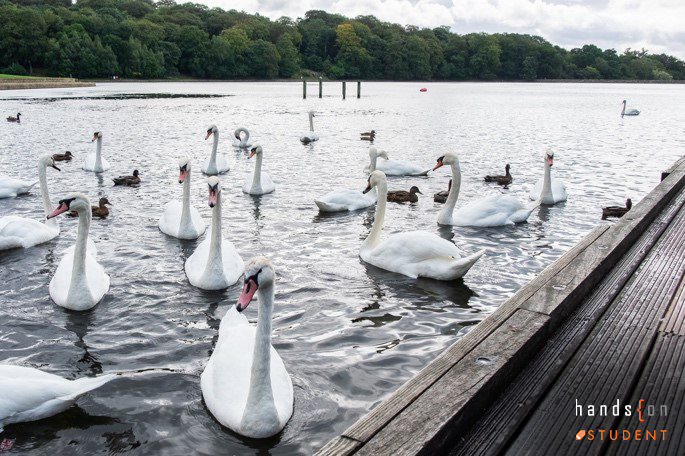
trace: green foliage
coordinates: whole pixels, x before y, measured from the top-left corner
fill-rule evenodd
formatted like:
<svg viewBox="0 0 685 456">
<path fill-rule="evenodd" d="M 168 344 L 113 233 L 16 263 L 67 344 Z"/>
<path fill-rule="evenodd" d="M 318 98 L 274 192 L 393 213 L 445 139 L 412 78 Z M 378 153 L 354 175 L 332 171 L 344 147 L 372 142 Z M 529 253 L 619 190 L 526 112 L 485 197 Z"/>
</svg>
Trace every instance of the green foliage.
<svg viewBox="0 0 685 456">
<path fill-rule="evenodd" d="M 28 73 L 26 69 L 21 65 L 15 62 L 8 66 L 8 67 L 0 69 L 0 73 L 12 75 L 24 76 L 28 75 Z"/>
<path fill-rule="evenodd" d="M 69 0 L 0 0 L 0 66 L 4 71 L 32 73 L 35 66 L 54 76 L 110 77 L 114 74 L 131 78 L 157 78 L 187 76 L 222 79 L 261 78 L 296 78 L 304 74 L 322 75 L 332 79 L 451 80 L 619 79 L 685 80 L 685 62 L 667 54 L 652 55 L 645 50 L 626 50 L 620 55 L 613 49 L 603 50 L 591 44 L 567 51 L 537 36 L 517 34 L 455 34 L 447 26 L 428 29 L 383 22 L 372 16 L 350 18 L 313 9 L 297 20 L 285 17 L 273 21 L 261 15 L 209 7 L 196 3 L 177 3 L 173 0 L 82 0 L 73 3 Z"/>
</svg>

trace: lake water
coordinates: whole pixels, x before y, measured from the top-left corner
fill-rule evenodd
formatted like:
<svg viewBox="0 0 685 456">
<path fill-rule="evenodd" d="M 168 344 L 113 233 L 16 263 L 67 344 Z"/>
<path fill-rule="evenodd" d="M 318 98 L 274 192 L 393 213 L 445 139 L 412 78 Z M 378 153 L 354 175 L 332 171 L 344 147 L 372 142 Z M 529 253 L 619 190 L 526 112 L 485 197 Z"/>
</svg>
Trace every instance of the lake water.
<svg viewBox="0 0 685 456">
<path fill-rule="evenodd" d="M 311 454 L 370 410 L 600 223 L 601 206 L 638 202 L 658 183 L 660 172 L 685 153 L 685 85 L 584 84 L 362 83 L 363 98 L 354 99 L 355 85 L 349 84 L 347 101 L 340 98 L 340 83 L 326 83 L 324 99 L 317 99 L 317 85 L 309 85 L 309 99 L 301 100 L 301 83 L 110 83 L 91 88 L 0 92 L 3 115 L 23 114 L 21 124 L 0 124 L 0 171 L 19 177 L 34 179 L 38 155 L 71 150 L 76 159 L 47 174 L 53 203 L 72 190 L 87 193 L 94 203 L 105 194 L 113 204 L 108 220 L 93 220 L 90 237 L 98 244 L 99 260 L 111 277 L 111 287 L 102 302 L 86 313 L 69 312 L 51 302 L 47 287 L 64 250 L 75 242 L 77 220 L 61 217 L 61 236 L 35 248 L 0 252 L 0 362 L 36 367 L 71 379 L 111 371 L 125 374 L 80 400 L 71 410 L 44 421 L 7 426 L 4 434 L 16 437 L 15 450 L 22 454 L 104 454 Z M 204 136 L 210 124 L 217 124 L 222 134 L 219 149 L 232 163 L 232 170 L 221 178 L 224 190 L 224 237 L 233 243 L 244 259 L 260 254 L 273 258 L 278 276 L 272 340 L 291 375 L 295 390 L 295 413 L 282 434 L 262 441 L 243 438 L 220 426 L 202 402 L 199 378 L 216 342 L 220 319 L 239 295 L 240 284 L 218 293 L 192 288 L 183 271 L 183 263 L 200 241 L 182 241 L 162 235 L 156 225 L 165 203 L 181 197 L 177 161 L 182 154 L 193 158 L 192 201 L 209 223 L 206 182 L 198 170 L 212 148 Z M 485 229 L 437 227 L 438 205 L 431 194 L 447 188 L 448 166 L 421 178 L 391 178 L 390 190 L 418 186 L 425 196 L 416 205 L 389 205 L 383 234 L 420 228 L 452 240 L 466 255 L 484 247 L 488 252 L 461 281 L 450 283 L 411 279 L 363 264 L 358 256 L 359 246 L 371 228 L 374 208 L 332 216 L 320 215 L 312 200 L 335 187 L 364 190 L 369 144 L 359 140 L 359 131 L 377 130 L 376 146 L 395 158 L 431 167 L 447 150 L 458 153 L 464 177 L 458 206 L 489 193 L 505 191 L 522 200 L 543 171 L 542 152 L 555 151 L 554 175 L 566 181 L 568 202 L 534 211 L 526 225 Z M 254 198 L 241 192 L 242 181 L 252 166 L 245 153 L 230 146 L 231 131 L 245 125 L 264 149 L 264 165 L 276 183 L 276 193 Z M 0 215 L 15 214 L 41 219 L 39 191 L 14 199 L 0 200 Z M 96 146 L 90 141 L 95 130 L 103 131 L 103 154 L 113 167 L 101 175 L 80 170 L 81 161 Z M 501 173 L 508 162 L 515 180 L 508 190 L 483 183 L 483 174 Z M 113 187 L 111 178 L 137 169 L 144 183 L 138 188 Z M 297 139 L 307 129 L 309 109 L 316 110 L 315 127 L 322 139 L 305 147 Z M 642 110 L 641 116 L 620 118 L 621 100 Z M 227 97 L 142 97 L 138 94 L 213 94 Z M 254 322 L 258 307 L 253 303 L 245 313 Z"/>
</svg>

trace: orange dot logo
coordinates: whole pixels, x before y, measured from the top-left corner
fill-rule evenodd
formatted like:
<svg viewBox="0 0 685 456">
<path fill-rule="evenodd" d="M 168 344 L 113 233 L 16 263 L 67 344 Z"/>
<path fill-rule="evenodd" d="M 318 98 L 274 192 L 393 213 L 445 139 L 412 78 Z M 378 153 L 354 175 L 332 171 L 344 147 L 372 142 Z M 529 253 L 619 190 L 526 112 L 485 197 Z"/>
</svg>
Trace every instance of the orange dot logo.
<svg viewBox="0 0 685 456">
<path fill-rule="evenodd" d="M 585 430 L 581 430 L 576 434 L 575 439 L 578 440 L 582 440 L 585 436 L 586 435 L 586 431 Z"/>
</svg>

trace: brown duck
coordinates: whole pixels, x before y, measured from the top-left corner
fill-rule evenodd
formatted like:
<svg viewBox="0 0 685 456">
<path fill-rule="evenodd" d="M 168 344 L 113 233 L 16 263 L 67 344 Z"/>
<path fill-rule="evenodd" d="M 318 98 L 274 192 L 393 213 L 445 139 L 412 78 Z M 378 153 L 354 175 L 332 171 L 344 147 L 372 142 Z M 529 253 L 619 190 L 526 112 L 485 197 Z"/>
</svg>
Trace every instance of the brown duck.
<svg viewBox="0 0 685 456">
<path fill-rule="evenodd" d="M 602 220 L 603 220 L 609 217 L 615 217 L 619 218 L 626 214 L 632 207 L 632 202 L 630 198 L 628 198 L 625 203 L 625 207 L 616 206 L 612 206 L 606 207 L 602 209 Z"/>
<path fill-rule="evenodd" d="M 67 151 L 63 154 L 53 154 L 53 159 L 56 161 L 71 161 L 73 157 L 72 153 L 69 151 Z"/>
<path fill-rule="evenodd" d="M 139 172 L 137 169 L 133 171 L 133 176 L 119 176 L 118 178 L 114 178 L 113 181 L 115 185 L 132 186 L 138 186 L 140 183 Z"/>
<path fill-rule="evenodd" d="M 375 134 L 376 136 L 375 130 L 372 130 L 368 132 L 363 132 L 360 134 L 360 138 L 361 140 L 372 141 L 375 139 Z"/>
<path fill-rule="evenodd" d="M 17 113 L 16 117 L 12 116 L 9 116 L 6 118 L 8 122 L 20 122 L 20 119 L 21 113 Z"/>
<path fill-rule="evenodd" d="M 514 180 L 510 173 L 510 165 L 506 163 L 505 170 L 505 175 L 488 175 L 483 178 L 487 182 L 495 182 L 500 185 L 509 185 Z"/>
<path fill-rule="evenodd" d="M 423 194 L 416 186 L 412 186 L 409 192 L 405 191 L 391 191 L 387 192 L 387 201 L 402 203 L 403 202 L 411 202 L 413 203 L 418 202 L 418 198 L 417 194 Z"/>
<path fill-rule="evenodd" d="M 101 197 L 99 201 L 99 206 L 91 206 L 92 216 L 102 218 L 106 218 L 109 214 L 109 209 L 105 206 L 111 204 L 106 197 Z M 74 217 L 78 216 L 78 213 L 75 211 L 70 211 L 67 215 Z"/>
<path fill-rule="evenodd" d="M 447 191 L 441 191 L 434 194 L 434 201 L 440 203 L 445 203 L 448 197 L 451 187 L 452 183 L 452 179 L 450 179 L 449 182 Z"/>
</svg>

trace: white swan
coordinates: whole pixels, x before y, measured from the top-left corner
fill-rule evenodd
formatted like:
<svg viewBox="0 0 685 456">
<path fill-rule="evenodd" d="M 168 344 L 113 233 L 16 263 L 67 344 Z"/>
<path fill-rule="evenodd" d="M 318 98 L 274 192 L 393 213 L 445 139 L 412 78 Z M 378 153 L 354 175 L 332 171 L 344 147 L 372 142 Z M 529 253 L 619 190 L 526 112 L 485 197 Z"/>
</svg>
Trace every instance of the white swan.
<svg viewBox="0 0 685 456">
<path fill-rule="evenodd" d="M 385 175 L 382 171 L 376 170 L 369 176 L 368 185 L 364 192 L 368 192 L 374 187 L 378 187 L 378 199 L 374 222 L 369 235 L 362 245 L 360 251 L 360 256 L 362 260 L 377 267 L 414 278 L 425 277 L 440 280 L 453 280 L 464 276 L 467 272 L 483 254 L 485 249 L 461 259 L 459 250 L 454 244 L 432 233 L 420 231 L 415 231 L 393 234 L 383 241 L 380 240 L 387 202 L 387 180 Z"/>
<path fill-rule="evenodd" d="M 204 221 L 196 208 L 190 205 L 191 160 L 186 157 L 179 158 L 179 175 L 178 182 L 183 184 L 183 192 L 182 201 L 173 200 L 167 203 L 158 224 L 160 231 L 168 235 L 181 239 L 197 239 L 201 234 L 205 232 L 206 226 Z"/>
<path fill-rule="evenodd" d="M 253 174 L 249 174 L 247 175 L 243 184 L 242 191 L 251 195 L 259 195 L 271 193 L 275 190 L 275 186 L 269 174 L 262 170 L 262 157 L 263 151 L 261 145 L 255 145 L 251 150 L 248 159 L 249 159 L 256 155 L 254 170 Z"/>
<path fill-rule="evenodd" d="M 5 425 L 21 422 L 34 421 L 49 417 L 66 410 L 72 406 L 79 397 L 107 383 L 115 378 L 114 374 L 103 375 L 96 377 L 87 377 L 71 380 L 33 368 L 2 364 L 0 368 L 0 433 Z"/>
<path fill-rule="evenodd" d="M 386 153 L 382 151 L 383 155 L 378 154 L 386 159 L 378 162 L 375 169 L 382 171 L 388 176 L 426 176 L 431 171 L 431 167 L 426 169 L 408 162 L 389 160 Z M 370 149 L 375 150 L 375 147 Z"/>
<path fill-rule="evenodd" d="M 551 168 L 553 164 L 554 153 L 550 151 L 545 154 L 544 159 L 544 174 L 543 178 L 539 179 L 529 194 L 529 198 L 532 200 L 540 199 L 542 205 L 552 205 L 556 203 L 566 201 L 568 196 L 565 186 L 562 180 L 551 176 Z"/>
<path fill-rule="evenodd" d="M 4 250 L 14 248 L 28 248 L 48 241 L 56 237 L 60 231 L 57 220 L 48 220 L 44 223 L 37 220 L 12 215 L 0 217 L 0 250 Z M 48 192 L 47 181 L 46 168 L 51 167 L 59 171 L 61 170 L 55 165 L 54 160 L 50 154 L 43 154 L 38 161 L 38 172 L 45 217 L 52 211 L 52 208 Z"/>
<path fill-rule="evenodd" d="M 443 156 L 439 157 L 433 171 L 444 165 L 450 165 L 452 172 L 452 184 L 446 201 L 438 216 L 438 224 L 445 225 L 488 227 L 509 225 L 525 222 L 535 208 L 539 206 L 539 200 L 532 204 L 525 206 L 515 198 L 509 195 L 495 194 L 477 200 L 465 206 L 454 212 L 454 208 L 459 195 L 461 180 L 461 172 L 458 157 L 452 153 L 447 153 Z"/>
<path fill-rule="evenodd" d="M 31 182 L 13 178 L 5 174 L 0 174 L 0 199 L 5 198 L 15 197 L 19 195 L 28 193 L 37 182 L 38 181 Z"/>
<path fill-rule="evenodd" d="M 78 212 L 79 222 L 76 244 L 66 250 L 49 285 L 50 296 L 57 305 L 73 310 L 82 311 L 92 308 L 100 301 L 108 290 L 110 285 L 110 278 L 96 259 L 97 252 L 93 244 L 88 242 L 88 234 L 92 217 L 91 204 L 88 198 L 80 193 L 74 193 L 59 201 L 59 205 L 47 218 L 52 218 L 64 212 L 73 211 Z"/>
<path fill-rule="evenodd" d="M 274 298 L 275 272 L 269 260 L 263 257 L 255 257 L 248 261 L 243 289 L 236 305 L 231 307 L 221 321 L 218 340 L 210 359 L 201 376 L 201 387 L 204 400 L 211 413 L 221 424 L 242 435 L 254 438 L 265 438 L 276 434 L 282 430 L 292 415 L 294 396 L 292 382 L 279 355 L 271 344 L 271 322 Z M 241 312 L 247 307 L 256 291 L 258 295 L 258 318 L 256 328 L 250 324 Z"/>
<path fill-rule="evenodd" d="M 377 202 L 377 192 L 375 188 L 368 194 L 364 194 L 356 190 L 343 189 L 332 191 L 315 200 L 315 203 L 321 212 L 330 212 L 353 211 L 369 207 Z M 383 151 L 379 152 L 374 148 L 369 148 L 369 155 L 370 161 L 369 168 L 372 173 L 376 169 L 377 157 L 381 157 L 387 159 L 387 154 Z"/>
<path fill-rule="evenodd" d="M 304 144 L 308 144 L 311 142 L 316 141 L 320 138 L 314 131 L 313 123 L 313 119 L 315 115 L 314 111 L 309 111 L 309 117 L 310 131 L 304 134 L 300 137 L 300 141 Z"/>
<path fill-rule="evenodd" d="M 208 235 L 185 262 L 185 271 L 190 283 L 196 287 L 208 290 L 215 290 L 224 289 L 238 281 L 244 270 L 244 264 L 242 259 L 235 249 L 231 242 L 222 239 L 222 206 L 221 185 L 219 180 L 216 176 L 208 177 L 209 196 L 209 206 L 213 208 L 211 229 Z"/>
<path fill-rule="evenodd" d="M 238 127 L 234 132 L 234 137 L 233 146 L 241 148 L 247 148 L 251 146 L 253 142 L 249 141 L 250 134 L 247 129 L 243 127 Z M 244 132 L 244 136 L 240 134 Z"/>
<path fill-rule="evenodd" d="M 621 114 L 621 116 L 636 116 L 640 114 L 640 110 L 633 108 L 626 110 L 626 100 L 622 101 L 623 108 Z"/>
<path fill-rule="evenodd" d="M 230 170 L 230 165 L 226 159 L 221 155 L 217 155 L 217 151 L 219 138 L 219 131 L 216 125 L 211 125 L 207 130 L 207 134 L 205 140 L 214 134 L 212 151 L 210 157 L 205 162 L 202 167 L 202 173 L 209 175 L 214 175 L 226 173 Z"/>
<path fill-rule="evenodd" d="M 88 154 L 85 159 L 83 164 L 82 169 L 89 171 L 98 172 L 103 172 L 108 170 L 110 166 L 106 159 L 103 158 L 101 153 L 102 147 L 102 133 L 98 131 L 94 133 L 92 141 L 97 141 L 96 146 L 96 151 Z"/>
</svg>

